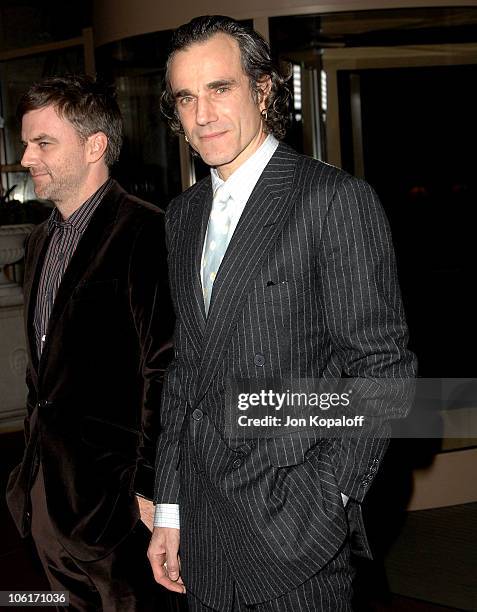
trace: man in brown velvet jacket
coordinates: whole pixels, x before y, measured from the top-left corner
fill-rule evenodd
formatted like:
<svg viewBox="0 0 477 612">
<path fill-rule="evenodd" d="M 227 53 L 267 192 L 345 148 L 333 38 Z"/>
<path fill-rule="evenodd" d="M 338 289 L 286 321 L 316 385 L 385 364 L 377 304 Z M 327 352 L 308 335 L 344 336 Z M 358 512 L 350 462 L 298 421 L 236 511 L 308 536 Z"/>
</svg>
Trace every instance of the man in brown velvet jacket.
<svg viewBox="0 0 477 612">
<path fill-rule="evenodd" d="M 162 211 L 131 196 L 109 177 L 109 168 L 118 158 L 122 140 L 122 119 L 113 91 L 87 77 L 50 78 L 32 87 L 21 100 L 22 134 L 25 150 L 21 164 L 31 172 L 37 197 L 53 201 L 55 207 L 49 219 L 34 229 L 26 247 L 25 312 L 28 352 L 28 415 L 25 421 L 26 448 L 23 459 L 10 476 L 7 497 L 11 512 L 23 537 L 31 533 L 52 589 L 69 591 L 70 605 L 74 610 L 167 610 L 172 603 L 156 586 L 147 559 L 148 531 L 139 518 L 138 496 L 152 497 L 153 465 L 160 399 L 163 350 L 171 334 L 171 310 L 169 306 Z"/>
</svg>

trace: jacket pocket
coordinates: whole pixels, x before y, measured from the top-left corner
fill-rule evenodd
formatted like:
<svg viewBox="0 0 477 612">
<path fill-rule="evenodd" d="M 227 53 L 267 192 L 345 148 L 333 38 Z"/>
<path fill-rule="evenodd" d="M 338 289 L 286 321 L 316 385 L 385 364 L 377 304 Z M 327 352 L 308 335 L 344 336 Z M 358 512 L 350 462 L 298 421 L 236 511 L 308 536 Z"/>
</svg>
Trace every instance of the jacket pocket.
<svg viewBox="0 0 477 612">
<path fill-rule="evenodd" d="M 303 294 L 307 293 L 310 289 L 309 283 L 303 278 L 294 278 L 279 280 L 270 280 L 266 282 L 257 282 L 254 292 L 252 296 L 252 300 L 257 303 L 278 302 L 283 301 L 293 303 L 299 301 Z"/>
</svg>

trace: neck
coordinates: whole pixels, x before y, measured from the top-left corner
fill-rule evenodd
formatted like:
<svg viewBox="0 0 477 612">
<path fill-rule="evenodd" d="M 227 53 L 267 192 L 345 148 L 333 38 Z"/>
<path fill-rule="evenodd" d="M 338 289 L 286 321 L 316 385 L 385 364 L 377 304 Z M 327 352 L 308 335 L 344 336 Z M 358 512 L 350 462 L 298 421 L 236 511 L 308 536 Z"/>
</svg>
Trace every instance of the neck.
<svg viewBox="0 0 477 612">
<path fill-rule="evenodd" d="M 256 136 L 249 144 L 232 162 L 216 167 L 216 169 L 221 179 L 225 181 L 242 165 L 257 151 L 269 135 L 262 130 Z"/>
<path fill-rule="evenodd" d="M 109 173 L 107 168 L 103 168 L 105 169 L 98 173 L 94 177 L 90 177 L 84 184 L 78 186 L 73 194 L 68 194 L 64 199 L 53 201 L 56 207 L 64 220 L 66 220 L 88 200 L 109 178 Z"/>
</svg>

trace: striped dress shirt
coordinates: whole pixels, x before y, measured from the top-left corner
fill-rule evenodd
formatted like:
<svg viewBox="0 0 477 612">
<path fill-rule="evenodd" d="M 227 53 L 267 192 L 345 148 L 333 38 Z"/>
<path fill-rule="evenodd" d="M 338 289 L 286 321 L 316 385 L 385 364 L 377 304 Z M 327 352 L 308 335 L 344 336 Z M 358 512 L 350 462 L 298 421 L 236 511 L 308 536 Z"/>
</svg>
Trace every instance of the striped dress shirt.
<svg viewBox="0 0 477 612">
<path fill-rule="evenodd" d="M 38 356 L 40 359 L 47 334 L 49 321 L 57 292 L 64 274 L 81 238 L 89 223 L 94 212 L 113 183 L 113 179 L 108 179 L 98 190 L 67 219 L 63 219 L 57 208 L 54 209 L 48 221 L 48 231 L 50 239 L 41 273 L 38 288 L 34 318 L 34 330 Z"/>
</svg>

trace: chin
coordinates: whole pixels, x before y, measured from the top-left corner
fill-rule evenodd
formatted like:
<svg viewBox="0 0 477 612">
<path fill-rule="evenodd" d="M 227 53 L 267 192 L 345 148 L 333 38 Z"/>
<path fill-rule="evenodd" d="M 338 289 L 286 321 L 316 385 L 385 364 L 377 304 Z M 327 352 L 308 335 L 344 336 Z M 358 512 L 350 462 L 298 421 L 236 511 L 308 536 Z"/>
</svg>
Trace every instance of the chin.
<svg viewBox="0 0 477 612">
<path fill-rule="evenodd" d="M 216 144 L 215 148 L 212 144 L 209 146 L 203 146 L 196 149 L 196 150 L 202 159 L 207 165 L 212 166 L 219 166 L 227 164 L 231 162 L 236 157 L 237 153 L 229 149 L 225 151 L 225 148 L 219 148 Z"/>
<path fill-rule="evenodd" d="M 209 154 L 204 153 L 203 156 L 201 153 L 200 155 L 203 161 L 208 165 L 214 167 L 219 167 L 227 164 L 233 161 L 234 157 L 232 155 L 216 154 L 211 153 Z"/>
<path fill-rule="evenodd" d="M 47 190 L 46 189 L 41 187 L 36 187 L 38 188 L 34 188 L 35 193 L 37 197 L 44 199 L 48 199 L 46 198 L 47 194 Z"/>
</svg>

